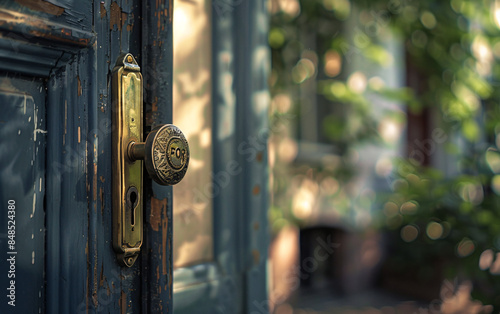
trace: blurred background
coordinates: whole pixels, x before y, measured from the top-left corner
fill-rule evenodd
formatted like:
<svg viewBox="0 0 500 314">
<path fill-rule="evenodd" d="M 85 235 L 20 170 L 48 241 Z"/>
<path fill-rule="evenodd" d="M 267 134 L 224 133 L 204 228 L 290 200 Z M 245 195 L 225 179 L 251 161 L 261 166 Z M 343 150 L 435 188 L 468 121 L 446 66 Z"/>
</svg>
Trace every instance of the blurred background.
<svg viewBox="0 0 500 314">
<path fill-rule="evenodd" d="M 272 135 L 269 142 L 271 201 L 269 217 L 272 234 L 269 269 L 270 305 L 275 313 L 486 313 L 500 311 L 500 152 L 500 111 L 499 100 L 500 64 L 500 1 L 456 0 L 429 1 L 401 0 L 269 0 L 271 19 L 269 43 L 272 50 L 272 73 L 270 78 Z"/>
<path fill-rule="evenodd" d="M 261 50 L 262 64 L 267 67 L 267 51 L 271 51 L 270 99 L 262 93 L 262 104 L 270 103 L 269 143 L 270 194 L 269 223 L 271 236 L 268 265 L 269 306 L 271 313 L 286 314 L 298 313 L 488 313 L 500 311 L 500 108 L 500 0 L 269 0 L 269 47 Z M 176 268 L 213 259 L 212 235 L 214 231 L 212 198 L 196 191 L 210 191 L 212 179 L 212 137 L 215 127 L 221 135 L 233 132 L 228 123 L 212 125 L 211 54 L 211 20 L 230 12 L 245 0 L 175 0 L 174 27 L 174 121 L 186 132 L 192 152 L 189 176 L 174 189 L 174 264 Z M 236 101 L 232 89 L 234 78 L 229 71 L 222 76 L 229 120 Z M 216 59 L 231 68 L 232 54 L 222 53 Z"/>
</svg>

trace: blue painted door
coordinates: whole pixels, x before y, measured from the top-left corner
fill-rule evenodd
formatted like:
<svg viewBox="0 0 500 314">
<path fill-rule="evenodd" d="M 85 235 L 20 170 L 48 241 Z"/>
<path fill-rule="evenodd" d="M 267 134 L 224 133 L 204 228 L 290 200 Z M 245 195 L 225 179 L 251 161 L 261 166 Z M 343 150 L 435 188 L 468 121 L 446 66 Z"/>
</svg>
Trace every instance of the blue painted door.
<svg viewBox="0 0 500 314">
<path fill-rule="evenodd" d="M 171 188 L 158 186 L 145 179 L 145 239 L 140 259 L 129 269 L 118 264 L 112 247 L 111 168 L 111 141 L 113 100 L 111 96 L 111 72 L 120 53 L 131 52 L 143 68 L 145 102 L 144 123 L 146 132 L 158 124 L 171 122 L 171 92 L 170 85 L 172 66 L 172 1 L 106 0 L 101 1 L 61 0 L 18 0 L 0 2 L 0 290 L 0 313 L 172 313 L 171 269 Z"/>
</svg>

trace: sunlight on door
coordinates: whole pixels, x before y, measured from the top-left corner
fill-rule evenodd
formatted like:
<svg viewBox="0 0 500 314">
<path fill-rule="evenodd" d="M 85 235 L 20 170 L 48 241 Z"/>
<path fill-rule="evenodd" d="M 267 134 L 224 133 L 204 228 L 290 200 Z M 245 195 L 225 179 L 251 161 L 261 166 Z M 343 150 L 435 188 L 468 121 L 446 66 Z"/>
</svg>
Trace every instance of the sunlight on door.
<svg viewBox="0 0 500 314">
<path fill-rule="evenodd" d="M 174 4 L 174 55 L 173 62 L 174 66 L 173 85 L 173 123 L 183 130 L 189 143 L 191 153 L 189 169 L 183 181 L 174 187 L 173 220 L 174 232 L 173 249 L 174 267 L 181 267 L 209 261 L 213 259 L 213 216 L 212 200 L 213 196 L 212 171 L 212 117 L 211 92 L 211 0 L 192 0 L 188 1 L 176 0 Z"/>
</svg>

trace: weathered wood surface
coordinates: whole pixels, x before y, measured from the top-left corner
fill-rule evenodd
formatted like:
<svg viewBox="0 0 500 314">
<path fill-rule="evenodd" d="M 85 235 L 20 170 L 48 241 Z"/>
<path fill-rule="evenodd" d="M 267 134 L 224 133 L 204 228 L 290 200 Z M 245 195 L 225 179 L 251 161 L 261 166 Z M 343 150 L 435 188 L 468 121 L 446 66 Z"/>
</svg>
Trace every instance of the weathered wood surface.
<svg viewBox="0 0 500 314">
<path fill-rule="evenodd" d="M 44 171 L 45 200 L 40 195 L 40 218 L 35 223 L 42 223 L 40 236 L 34 237 L 38 241 L 46 240 L 46 244 L 37 242 L 36 264 L 45 267 L 45 273 L 39 268 L 37 277 L 24 278 L 27 283 L 33 282 L 35 288 L 41 276 L 47 281 L 40 294 L 44 302 L 24 300 L 26 306 L 15 313 L 38 313 L 40 306 L 47 313 L 146 313 L 171 312 L 171 255 L 169 250 L 171 242 L 171 211 L 170 188 L 154 187 L 146 211 L 145 247 L 140 261 L 131 269 L 118 266 L 112 247 L 111 221 L 111 116 L 113 105 L 110 88 L 111 71 L 120 52 L 132 52 L 141 65 L 146 82 L 146 129 L 156 124 L 169 122 L 171 110 L 171 16 L 171 1 L 141 1 L 17 0 L 0 3 L 0 71 L 4 76 L 17 77 L 21 74 L 31 77 L 19 93 L 24 95 L 41 84 L 42 90 L 38 114 L 43 114 L 44 133 L 37 136 L 46 140 L 46 154 L 39 150 L 36 161 L 43 161 L 39 171 Z M 24 236 L 31 238 L 31 233 L 23 232 L 18 243 L 24 243 Z M 12 191 L 12 195 L 21 197 L 20 192 Z M 0 312 L 4 312 L 4 304 L 0 302 Z M 31 255 L 30 246 L 23 249 Z M 14 172 L 22 175 L 21 167 Z M 29 123 L 20 128 L 30 128 Z"/>
</svg>

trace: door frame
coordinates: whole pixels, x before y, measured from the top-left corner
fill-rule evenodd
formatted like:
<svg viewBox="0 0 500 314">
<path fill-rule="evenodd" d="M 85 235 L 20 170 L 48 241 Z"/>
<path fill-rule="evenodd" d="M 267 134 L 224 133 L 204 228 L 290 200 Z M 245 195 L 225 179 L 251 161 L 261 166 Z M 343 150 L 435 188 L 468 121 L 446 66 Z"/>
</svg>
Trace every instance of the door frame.
<svg viewBox="0 0 500 314">
<path fill-rule="evenodd" d="M 230 183 L 218 188 L 220 193 L 213 193 L 214 262 L 174 269 L 174 312 L 179 313 L 268 313 L 268 302 L 266 274 L 269 239 L 267 213 L 269 201 L 268 186 L 267 140 L 269 136 L 268 114 L 269 98 L 268 78 L 270 67 L 270 54 L 267 40 L 269 15 L 266 0 L 246 1 L 239 0 L 227 1 L 212 0 L 212 59 L 213 179 L 219 174 L 228 175 Z"/>
</svg>

